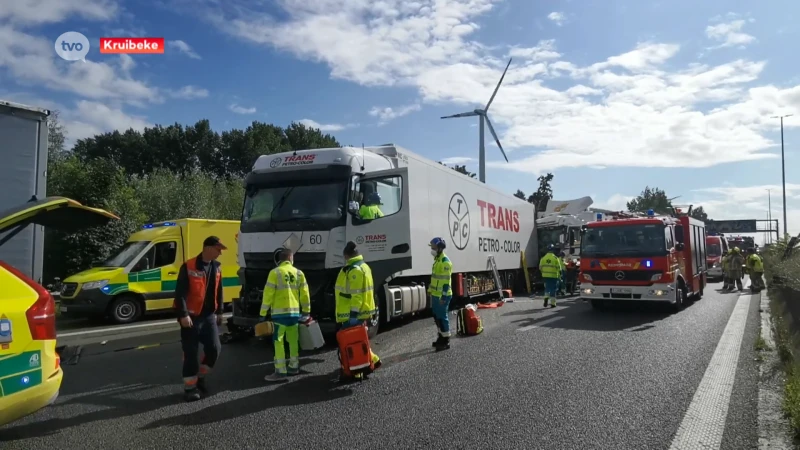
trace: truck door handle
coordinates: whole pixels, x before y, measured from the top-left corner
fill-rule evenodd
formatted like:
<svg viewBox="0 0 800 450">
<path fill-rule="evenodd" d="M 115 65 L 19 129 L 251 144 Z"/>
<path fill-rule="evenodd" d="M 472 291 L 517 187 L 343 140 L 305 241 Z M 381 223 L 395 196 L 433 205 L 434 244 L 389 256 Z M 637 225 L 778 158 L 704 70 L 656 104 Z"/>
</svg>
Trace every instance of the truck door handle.
<svg viewBox="0 0 800 450">
<path fill-rule="evenodd" d="M 170 271 L 172 272 L 168 272 L 168 275 L 176 275 L 177 273 L 178 272 Z"/>
</svg>

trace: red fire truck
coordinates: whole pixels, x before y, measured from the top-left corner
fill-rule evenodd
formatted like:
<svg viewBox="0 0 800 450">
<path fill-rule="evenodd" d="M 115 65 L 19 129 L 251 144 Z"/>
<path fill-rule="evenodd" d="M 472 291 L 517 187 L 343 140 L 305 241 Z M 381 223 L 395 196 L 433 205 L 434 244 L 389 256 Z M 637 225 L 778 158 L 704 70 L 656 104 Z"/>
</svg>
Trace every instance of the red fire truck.
<svg viewBox="0 0 800 450">
<path fill-rule="evenodd" d="M 583 299 L 591 301 L 593 307 L 601 308 L 611 301 L 645 301 L 670 303 L 676 310 L 680 310 L 690 301 L 700 299 L 707 283 L 706 232 L 704 223 L 689 216 L 691 209 L 690 205 L 686 213 L 675 207 L 671 215 L 657 215 L 651 210 L 645 214 L 627 213 L 615 213 L 598 217 L 598 221 L 590 222 L 582 227 L 580 273 L 581 287 L 580 294 Z"/>
</svg>

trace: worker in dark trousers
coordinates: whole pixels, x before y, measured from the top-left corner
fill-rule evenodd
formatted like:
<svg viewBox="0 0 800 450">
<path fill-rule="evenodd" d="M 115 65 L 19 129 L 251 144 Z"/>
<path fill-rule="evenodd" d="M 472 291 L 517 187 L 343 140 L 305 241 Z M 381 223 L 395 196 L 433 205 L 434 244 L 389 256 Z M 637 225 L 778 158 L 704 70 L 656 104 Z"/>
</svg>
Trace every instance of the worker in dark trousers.
<svg viewBox="0 0 800 450">
<path fill-rule="evenodd" d="M 176 284 L 174 306 L 181 329 L 181 341 L 183 353 L 183 368 L 184 394 L 186 402 L 200 399 L 201 392 L 207 392 L 205 380 L 217 361 L 221 348 L 219 336 L 219 327 L 222 323 L 223 313 L 223 296 L 222 275 L 220 265 L 216 260 L 227 247 L 215 235 L 204 239 L 202 254 L 188 260 L 180 268 Z M 203 348 L 203 358 L 198 355 L 200 344 Z"/>
</svg>

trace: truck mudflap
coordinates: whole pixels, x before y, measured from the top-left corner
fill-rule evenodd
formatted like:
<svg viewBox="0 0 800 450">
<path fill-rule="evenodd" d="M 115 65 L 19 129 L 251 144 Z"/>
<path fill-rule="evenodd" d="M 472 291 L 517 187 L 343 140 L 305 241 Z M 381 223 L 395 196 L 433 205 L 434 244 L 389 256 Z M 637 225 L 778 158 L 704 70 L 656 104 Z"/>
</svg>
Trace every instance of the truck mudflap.
<svg viewBox="0 0 800 450">
<path fill-rule="evenodd" d="M 580 290 L 580 298 L 588 300 L 648 301 L 653 302 L 659 302 L 674 303 L 675 299 L 675 288 L 673 284 L 659 283 L 648 286 L 616 286 L 598 285 L 582 282 Z"/>
</svg>

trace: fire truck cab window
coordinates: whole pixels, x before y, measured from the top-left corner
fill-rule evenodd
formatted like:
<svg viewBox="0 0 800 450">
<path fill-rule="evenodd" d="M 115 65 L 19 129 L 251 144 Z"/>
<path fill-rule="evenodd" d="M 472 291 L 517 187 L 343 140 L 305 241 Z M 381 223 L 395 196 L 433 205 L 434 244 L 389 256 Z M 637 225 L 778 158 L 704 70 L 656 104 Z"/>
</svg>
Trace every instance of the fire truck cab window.
<svg viewBox="0 0 800 450">
<path fill-rule="evenodd" d="M 667 252 L 667 233 L 663 225 L 651 224 L 642 225 L 637 224 L 604 227 L 588 228 L 581 242 L 581 255 L 595 257 L 629 257 L 646 256 Z"/>
</svg>

